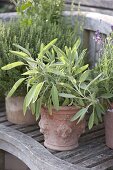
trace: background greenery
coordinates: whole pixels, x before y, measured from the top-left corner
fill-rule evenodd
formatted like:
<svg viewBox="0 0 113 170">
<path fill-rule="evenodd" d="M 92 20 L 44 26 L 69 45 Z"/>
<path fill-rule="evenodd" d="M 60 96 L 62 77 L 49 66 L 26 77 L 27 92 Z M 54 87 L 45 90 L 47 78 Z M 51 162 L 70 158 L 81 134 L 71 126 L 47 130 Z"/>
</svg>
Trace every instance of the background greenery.
<svg viewBox="0 0 113 170">
<path fill-rule="evenodd" d="M 59 38 L 56 45 L 63 50 L 65 46 L 72 46 L 75 42 L 79 35 L 80 30 L 77 23 L 75 28 L 72 27 L 72 25 L 67 25 L 67 23 L 61 14 L 61 10 L 63 6 L 63 3 L 61 8 L 56 2 L 53 6 L 53 1 L 49 0 L 45 3 L 44 4 L 44 0 L 39 0 L 40 6 L 39 4 L 38 9 L 41 5 L 41 7 L 40 11 L 38 11 L 34 21 L 34 14 L 36 13 L 36 9 L 34 10 L 35 7 L 33 8 L 31 13 L 29 14 L 24 15 L 24 14 L 26 10 L 22 10 L 22 14 L 23 20 L 20 16 L 20 19 L 16 21 L 12 21 L 8 23 L 1 23 L 0 28 L 0 67 L 7 64 L 15 61 L 19 59 L 16 57 L 8 53 L 10 49 L 15 50 L 16 50 L 12 43 L 14 43 L 18 44 L 29 50 L 33 57 L 34 58 L 36 58 L 38 51 L 39 53 L 40 44 L 42 43 L 46 44 L 55 38 Z M 20 75 L 23 71 L 23 69 L 17 68 L 16 68 L 12 71 L 10 71 L 4 72 L 0 70 L 0 93 L 3 94 L 7 94 L 7 93 L 10 89 L 14 83 L 14 82 L 18 80 Z M 16 95 L 25 93 L 25 84 L 21 89 L 19 88 L 16 94 Z M 30 21 L 31 25 L 26 19 L 26 15 L 28 18 L 32 18 L 31 23 Z M 45 10 L 48 5 L 50 7 L 47 11 Z M 64 2 L 62 0 L 58 2 L 60 3 Z M 36 4 L 39 1 L 35 0 Z M 32 9 L 31 8 L 31 7 L 27 9 L 28 10 Z M 18 7 L 19 9 L 19 4 Z"/>
</svg>

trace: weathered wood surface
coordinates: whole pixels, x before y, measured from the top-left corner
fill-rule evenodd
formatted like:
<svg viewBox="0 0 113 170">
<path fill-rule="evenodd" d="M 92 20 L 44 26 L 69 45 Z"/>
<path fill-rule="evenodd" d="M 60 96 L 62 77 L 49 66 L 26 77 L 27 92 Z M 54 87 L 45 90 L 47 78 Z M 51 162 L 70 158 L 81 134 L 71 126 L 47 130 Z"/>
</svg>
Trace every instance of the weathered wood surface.
<svg viewBox="0 0 113 170">
<path fill-rule="evenodd" d="M 7 121 L 5 114 L 4 108 L 2 106 L 0 109 L 0 149 L 2 149 L 12 154 L 21 160 L 32 170 L 104 170 L 112 166 L 113 166 L 113 151 L 106 147 L 105 143 L 104 130 L 104 126 L 105 125 L 101 124 L 97 127 L 96 126 L 90 131 L 86 128 L 86 133 L 81 136 L 79 143 L 80 143 L 79 147 L 71 151 L 63 151 L 65 152 L 54 151 L 44 148 L 43 144 L 44 138 L 43 140 L 43 135 L 40 133 L 38 125 L 27 126 L 21 125 L 15 125 Z"/>
<path fill-rule="evenodd" d="M 80 4 L 80 10 L 82 11 L 97 12 L 104 14 L 113 15 L 113 1 L 111 0 L 65 0 L 66 4 L 66 9 L 69 10 L 70 10 L 71 6 L 72 1 L 73 2 L 73 6 L 75 11 L 78 10 L 78 4 Z"/>
<path fill-rule="evenodd" d="M 0 150 L 0 170 L 5 170 L 5 152 L 2 150 Z"/>
<path fill-rule="evenodd" d="M 48 150 L 44 148 L 43 143 L 43 135 L 41 134 L 37 125 L 31 126 L 15 125 L 7 121 L 5 115 L 3 104 L 0 107 L 0 149 L 6 150 L 20 159 L 32 170 L 70 170 L 83 170 L 87 169 L 96 170 L 104 170 L 108 168 L 113 166 L 113 151 L 106 147 L 105 142 L 104 132 L 104 128 L 101 123 L 98 127 L 94 127 L 91 131 L 86 130 L 85 134 L 81 136 L 80 141 L 80 146 L 72 151 L 62 152 Z M 105 35 L 111 33 L 111 23 L 113 23 L 113 17 L 108 16 L 95 13 L 95 15 L 91 13 L 84 12 L 79 15 L 76 12 L 72 13 L 68 12 L 64 12 L 65 17 L 72 17 L 71 20 L 74 26 L 76 16 L 80 21 L 83 17 L 84 25 L 83 23 L 84 33 L 84 43 L 88 50 L 88 55 L 91 60 L 92 64 L 95 62 L 96 58 L 97 47 L 95 47 L 95 43 L 93 37 L 96 30 L 98 30 Z"/>
</svg>

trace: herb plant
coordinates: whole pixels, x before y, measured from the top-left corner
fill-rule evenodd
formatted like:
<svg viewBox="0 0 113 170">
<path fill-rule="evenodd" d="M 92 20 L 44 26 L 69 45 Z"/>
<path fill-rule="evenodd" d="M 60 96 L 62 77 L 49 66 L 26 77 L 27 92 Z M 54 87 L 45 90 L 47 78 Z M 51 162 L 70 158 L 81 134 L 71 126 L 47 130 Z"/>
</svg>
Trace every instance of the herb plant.
<svg viewBox="0 0 113 170">
<path fill-rule="evenodd" d="M 80 109 L 74 116 L 71 120 L 72 121 L 76 120 L 81 121 L 89 110 L 91 113 L 88 124 L 91 129 L 93 124 L 98 122 L 98 120 L 101 120 L 101 112 L 103 112 L 101 105 L 97 97 L 98 88 L 96 88 L 100 78 L 101 74 L 91 80 L 91 72 L 88 68 L 89 65 L 84 63 L 84 59 L 86 51 L 87 50 L 83 50 L 80 54 L 79 52 L 80 40 L 78 39 L 75 44 L 72 48 L 65 46 L 65 51 L 63 51 L 55 45 L 57 39 L 55 39 L 45 46 L 42 44 L 38 53 L 37 58 L 33 59 L 29 51 L 22 47 L 18 45 L 15 46 L 22 51 L 9 51 L 14 55 L 16 55 L 24 60 L 22 61 L 15 62 L 2 67 L 2 70 L 9 70 L 18 66 L 25 66 L 26 70 L 20 77 L 21 77 L 14 85 L 6 97 L 10 97 L 21 84 L 24 80 L 26 82 L 27 90 L 27 94 L 24 101 L 24 114 L 30 105 L 32 109 L 35 114 L 37 119 L 39 118 L 41 106 L 45 106 L 48 107 L 49 113 L 52 114 L 52 105 L 56 110 L 60 110 L 60 106 L 69 106 L 74 105 Z"/>
<path fill-rule="evenodd" d="M 25 24 L 30 25 L 37 20 L 42 21 L 40 20 L 45 21 L 50 21 L 52 23 L 59 22 L 61 18 L 61 14 L 63 10 L 64 2 L 64 0 L 54 0 L 56 1 L 50 0 L 46 0 L 46 3 L 45 0 L 21 0 L 23 1 L 17 0 L 12 0 L 12 1 L 15 5 L 18 13 L 20 14 L 21 20 Z"/>
<path fill-rule="evenodd" d="M 102 47 L 102 48 L 100 52 L 99 53 L 99 59 L 97 63 L 95 68 L 94 69 L 94 73 L 96 74 L 101 73 L 103 78 L 103 82 L 102 80 L 99 84 L 99 93 L 100 97 L 103 101 L 103 103 L 107 103 L 106 102 L 110 105 L 110 104 L 113 100 L 113 31 L 111 34 L 106 37 L 105 41 L 102 41 L 101 39 Z M 107 107 L 109 107 L 108 105 Z"/>
</svg>

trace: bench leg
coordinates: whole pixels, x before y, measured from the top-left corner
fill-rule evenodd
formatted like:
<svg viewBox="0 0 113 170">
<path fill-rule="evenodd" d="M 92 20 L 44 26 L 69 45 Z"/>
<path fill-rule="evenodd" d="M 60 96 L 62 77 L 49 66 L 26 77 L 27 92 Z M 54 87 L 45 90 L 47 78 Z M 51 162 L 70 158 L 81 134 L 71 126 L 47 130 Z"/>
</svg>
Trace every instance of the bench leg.
<svg viewBox="0 0 113 170">
<path fill-rule="evenodd" d="M 5 151 L 1 150 L 0 151 L 0 170 L 5 170 Z"/>
</svg>

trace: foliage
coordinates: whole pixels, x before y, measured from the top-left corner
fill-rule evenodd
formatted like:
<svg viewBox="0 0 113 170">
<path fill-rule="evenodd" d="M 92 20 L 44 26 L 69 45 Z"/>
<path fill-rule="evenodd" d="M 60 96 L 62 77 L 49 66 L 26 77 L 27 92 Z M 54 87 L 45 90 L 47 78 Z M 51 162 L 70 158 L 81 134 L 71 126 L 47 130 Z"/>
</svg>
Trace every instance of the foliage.
<svg viewBox="0 0 113 170">
<path fill-rule="evenodd" d="M 25 65 L 26 71 L 20 76 L 21 78 L 17 81 L 9 92 L 7 97 L 11 96 L 24 80 L 27 86 L 27 94 L 24 101 L 24 113 L 26 112 L 27 108 L 31 105 L 32 110 L 36 113 L 36 118 L 38 118 L 40 114 L 40 109 L 42 105 L 47 106 L 50 114 L 52 114 L 52 106 L 54 106 L 56 110 L 59 110 L 60 106 L 69 106 L 74 105 L 80 109 L 74 116 L 71 121 L 78 119 L 78 122 L 82 120 L 87 112 L 88 112 L 90 109 L 91 113 L 88 124 L 91 129 L 94 123 L 97 124 L 100 119 L 101 121 L 101 113 L 104 111 L 97 97 L 98 90 L 97 85 L 100 80 L 101 74 L 91 80 L 91 72 L 88 68 L 88 64 L 84 64 L 84 58 L 87 50 L 83 50 L 80 54 L 78 51 L 80 44 L 80 40 L 78 39 L 72 48 L 65 46 L 65 51 L 63 51 L 55 45 L 57 39 L 55 39 L 45 46 L 41 43 L 40 51 L 38 54 L 36 60 L 32 57 L 28 50 L 25 49 L 18 45 L 15 46 L 22 51 L 10 51 L 13 55 L 17 55 L 20 59 L 22 58 L 24 62 L 18 62 L 6 65 L 7 66 L 2 67 L 2 70 L 9 70 L 20 65 Z"/>
<path fill-rule="evenodd" d="M 53 23 L 55 22 L 59 22 L 63 8 L 64 4 L 64 0 L 54 0 L 56 1 L 50 0 L 46 0 L 46 3 L 45 0 L 20 0 L 22 1 L 18 0 L 12 0 L 16 7 L 18 13 L 19 13 L 21 17 L 21 21 L 22 21 L 28 25 L 32 24 L 32 23 L 37 21 L 35 20 L 38 20 L 49 21 Z"/>
<path fill-rule="evenodd" d="M 113 33 L 109 34 L 111 35 L 108 35 L 104 42 L 102 40 L 102 48 L 100 52 L 99 50 L 99 59 L 95 68 L 94 69 L 94 73 L 96 74 L 101 73 L 103 78 L 103 82 L 102 80 L 99 84 L 99 92 L 100 98 L 102 98 L 105 104 L 106 102 L 110 104 L 112 101 L 113 103 Z"/>
<path fill-rule="evenodd" d="M 17 61 L 17 58 L 15 56 L 11 56 L 9 52 L 9 50 L 13 48 L 15 51 L 16 49 L 16 47 L 14 48 L 13 43 L 19 44 L 28 50 L 29 50 L 34 59 L 35 58 L 36 58 L 40 48 L 40 44 L 43 42 L 45 45 L 53 39 L 57 37 L 58 39 L 57 45 L 62 49 L 64 49 L 65 45 L 70 46 L 74 43 L 77 37 L 77 34 L 72 27 L 68 25 L 64 22 L 64 24 L 59 24 L 48 22 L 41 21 L 40 23 L 38 20 L 36 22 L 31 25 L 33 26 L 27 27 L 21 26 L 18 21 L 13 21 L 9 23 L 1 23 L 0 26 L 0 65 L 1 67 L 6 64 L 16 61 Z M 14 82 L 18 80 L 20 73 L 24 72 L 23 71 L 22 69 L 15 68 L 13 71 L 9 72 L 2 72 L 0 69 L 0 92 L 1 94 L 6 93 L 8 92 L 14 83 Z M 18 89 L 18 93 L 22 94 L 25 88 L 21 89 Z"/>
</svg>

